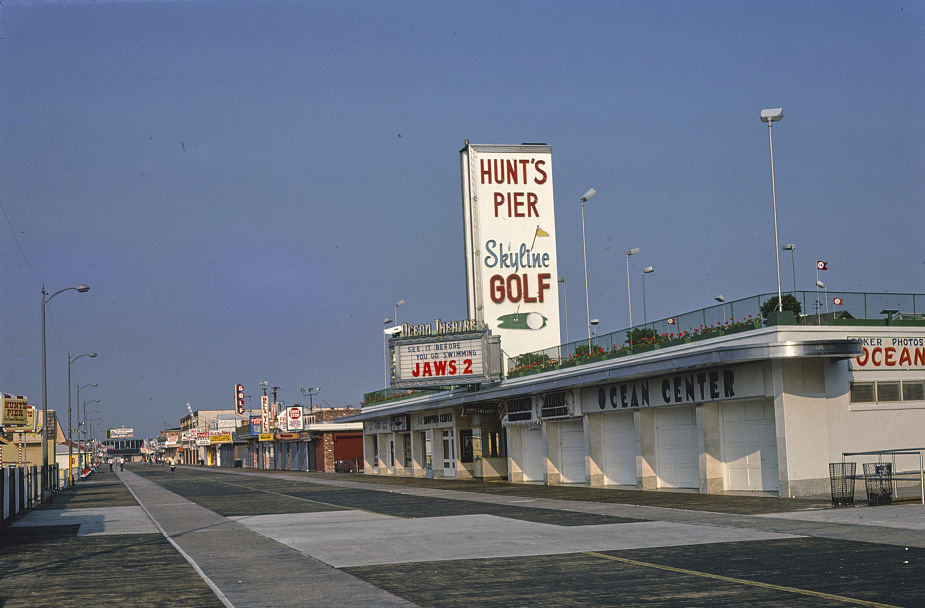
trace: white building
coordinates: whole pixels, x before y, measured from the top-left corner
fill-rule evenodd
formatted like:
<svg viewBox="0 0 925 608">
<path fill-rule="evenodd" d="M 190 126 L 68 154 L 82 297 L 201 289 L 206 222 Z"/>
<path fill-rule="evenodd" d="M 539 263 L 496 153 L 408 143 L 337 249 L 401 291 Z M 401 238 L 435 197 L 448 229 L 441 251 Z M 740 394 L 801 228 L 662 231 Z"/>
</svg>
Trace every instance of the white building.
<svg viewBox="0 0 925 608">
<path fill-rule="evenodd" d="M 351 420 L 364 420 L 365 473 L 374 474 L 492 479 L 504 478 L 513 483 L 577 484 L 593 486 L 628 486 L 641 489 L 688 488 L 702 492 L 753 491 L 800 497 L 830 493 L 829 463 L 842 462 L 844 453 L 925 447 L 925 321 L 904 321 L 892 311 L 886 319 L 845 320 L 829 325 L 794 324 L 765 327 L 751 321 L 702 330 L 629 351 L 624 347 L 591 351 L 596 357 L 535 366 L 474 391 L 466 388 L 369 405 Z M 919 456 L 899 456 L 896 469 L 919 471 Z M 855 462 L 877 461 L 880 456 L 848 457 Z"/>
</svg>

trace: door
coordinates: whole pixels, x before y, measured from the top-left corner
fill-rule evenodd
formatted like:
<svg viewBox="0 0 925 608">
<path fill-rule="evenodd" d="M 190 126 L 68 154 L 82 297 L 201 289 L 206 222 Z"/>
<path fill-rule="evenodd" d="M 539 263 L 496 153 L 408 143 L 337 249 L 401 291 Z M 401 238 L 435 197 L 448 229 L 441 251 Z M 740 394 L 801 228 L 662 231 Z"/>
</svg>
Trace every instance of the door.
<svg viewBox="0 0 925 608">
<path fill-rule="evenodd" d="M 545 444 L 543 432 L 539 429 L 533 430 L 522 428 L 521 432 L 523 448 L 521 457 L 523 462 L 518 463 L 523 473 L 523 478 L 524 482 L 537 481 L 541 482 L 545 481 L 546 460 L 545 453 Z"/>
<path fill-rule="evenodd" d="M 725 463 L 724 489 L 728 490 L 773 492 L 778 490 L 779 480 L 776 433 L 773 403 L 769 402 L 723 403 L 723 459 Z"/>
<path fill-rule="evenodd" d="M 699 450 L 694 406 L 693 407 L 657 408 L 655 414 L 658 487 L 679 488 L 699 488 Z"/>
<path fill-rule="evenodd" d="M 559 423 L 560 450 L 561 464 L 560 470 L 562 483 L 586 483 L 586 451 L 583 425 L 580 420 Z"/>
<path fill-rule="evenodd" d="M 456 477 L 456 447 L 453 429 L 442 430 L 443 454 L 443 463 L 444 477 Z"/>
<path fill-rule="evenodd" d="M 604 456 L 603 471 L 606 484 L 617 485 L 636 485 L 636 461 L 635 430 L 632 412 L 620 412 L 601 415 L 603 428 Z"/>
</svg>

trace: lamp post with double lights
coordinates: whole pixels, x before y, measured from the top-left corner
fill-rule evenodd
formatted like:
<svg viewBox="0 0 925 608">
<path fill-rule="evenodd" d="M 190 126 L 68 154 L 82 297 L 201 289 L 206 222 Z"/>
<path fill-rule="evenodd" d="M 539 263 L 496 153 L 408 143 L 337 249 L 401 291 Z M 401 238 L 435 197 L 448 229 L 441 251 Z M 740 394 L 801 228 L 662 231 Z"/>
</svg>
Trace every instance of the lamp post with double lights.
<svg viewBox="0 0 925 608">
<path fill-rule="evenodd" d="M 57 295 L 65 291 L 74 290 L 80 293 L 88 292 L 90 287 L 84 284 L 59 290 L 50 295 L 46 292 L 44 284 L 42 284 L 41 293 L 42 304 L 41 309 L 41 341 L 42 393 L 42 409 L 43 413 L 42 426 L 42 455 L 43 459 L 42 482 L 42 502 L 46 501 L 46 496 L 51 487 L 48 469 L 48 440 L 49 432 L 47 400 L 47 373 L 46 350 L 46 306 Z"/>
<path fill-rule="evenodd" d="M 761 121 L 767 123 L 769 131 L 770 161 L 772 184 L 772 197 L 774 224 L 775 248 L 777 271 L 778 297 L 778 311 L 783 312 L 781 287 L 779 254 L 780 250 L 778 234 L 778 229 L 776 199 L 776 192 L 774 168 L 772 129 L 772 123 L 779 121 L 783 118 L 783 112 L 782 108 L 762 110 L 760 115 Z"/>
<path fill-rule="evenodd" d="M 625 252 L 626 260 L 627 289 L 628 298 L 629 320 L 629 325 L 631 329 L 633 327 L 632 316 L 631 293 L 630 283 L 629 262 L 630 256 L 640 253 L 640 249 L 637 247 Z"/>
<path fill-rule="evenodd" d="M 596 193 L 595 189 L 591 188 L 584 193 L 580 199 L 581 213 L 583 251 L 586 300 L 586 307 L 588 323 L 588 333 L 589 353 L 591 342 L 591 323 L 589 297 L 588 277 L 585 230 L 584 207 L 585 203 L 591 199 Z"/>
<path fill-rule="evenodd" d="M 649 266 L 644 268 L 642 272 L 643 293 L 644 309 L 644 325 L 648 324 L 647 323 L 646 299 L 645 278 L 647 274 L 654 272 L 654 266 Z"/>
</svg>

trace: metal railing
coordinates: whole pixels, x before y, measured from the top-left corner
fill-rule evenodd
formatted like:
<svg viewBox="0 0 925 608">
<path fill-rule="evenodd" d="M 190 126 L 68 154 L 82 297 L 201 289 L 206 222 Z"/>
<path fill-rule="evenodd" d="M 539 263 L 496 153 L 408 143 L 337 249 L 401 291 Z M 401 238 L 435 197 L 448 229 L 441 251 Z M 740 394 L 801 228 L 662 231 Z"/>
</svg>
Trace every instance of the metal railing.
<svg viewBox="0 0 925 608">
<path fill-rule="evenodd" d="M 581 339 L 557 346 L 508 358 L 508 376 L 513 377 L 541 369 L 546 370 L 617 356 L 633 354 L 654 348 L 759 328 L 766 326 L 760 309 L 771 298 L 778 298 L 775 292 L 722 303 L 612 332 Z M 811 325 L 893 324 L 900 325 L 925 323 L 925 294 L 800 291 L 791 291 L 784 294 L 785 305 L 790 295 L 799 303 L 800 314 L 795 318 L 798 325 Z M 901 314 L 884 313 L 880 311 L 897 311 Z"/>
</svg>

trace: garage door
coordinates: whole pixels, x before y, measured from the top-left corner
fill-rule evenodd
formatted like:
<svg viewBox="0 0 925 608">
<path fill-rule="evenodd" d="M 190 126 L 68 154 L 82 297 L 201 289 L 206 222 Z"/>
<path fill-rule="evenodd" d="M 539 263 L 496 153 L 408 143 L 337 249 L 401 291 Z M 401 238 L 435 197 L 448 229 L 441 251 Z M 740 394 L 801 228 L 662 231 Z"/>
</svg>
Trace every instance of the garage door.
<svg viewBox="0 0 925 608">
<path fill-rule="evenodd" d="M 583 425 L 581 421 L 559 422 L 559 428 L 562 483 L 586 483 L 585 473 L 586 453 Z"/>
<path fill-rule="evenodd" d="M 699 488 L 699 451 L 694 407 L 681 407 L 679 408 L 659 408 L 655 412 L 658 487 L 673 488 Z"/>
<path fill-rule="evenodd" d="M 606 484 L 627 485 L 636 485 L 636 457 L 635 434 L 632 412 L 621 413 L 605 414 L 601 415 L 603 432 L 604 452 L 603 472 Z"/>
<path fill-rule="evenodd" d="M 543 433 L 540 429 L 534 430 L 521 429 L 523 444 L 523 460 L 520 464 L 524 477 L 524 481 L 534 481 L 545 482 L 545 445 Z"/>
<path fill-rule="evenodd" d="M 751 402 L 751 403 L 723 404 L 723 438 L 724 446 L 723 459 L 725 463 L 724 488 L 730 490 L 777 491 L 779 480 L 776 434 L 773 403 Z"/>
</svg>

